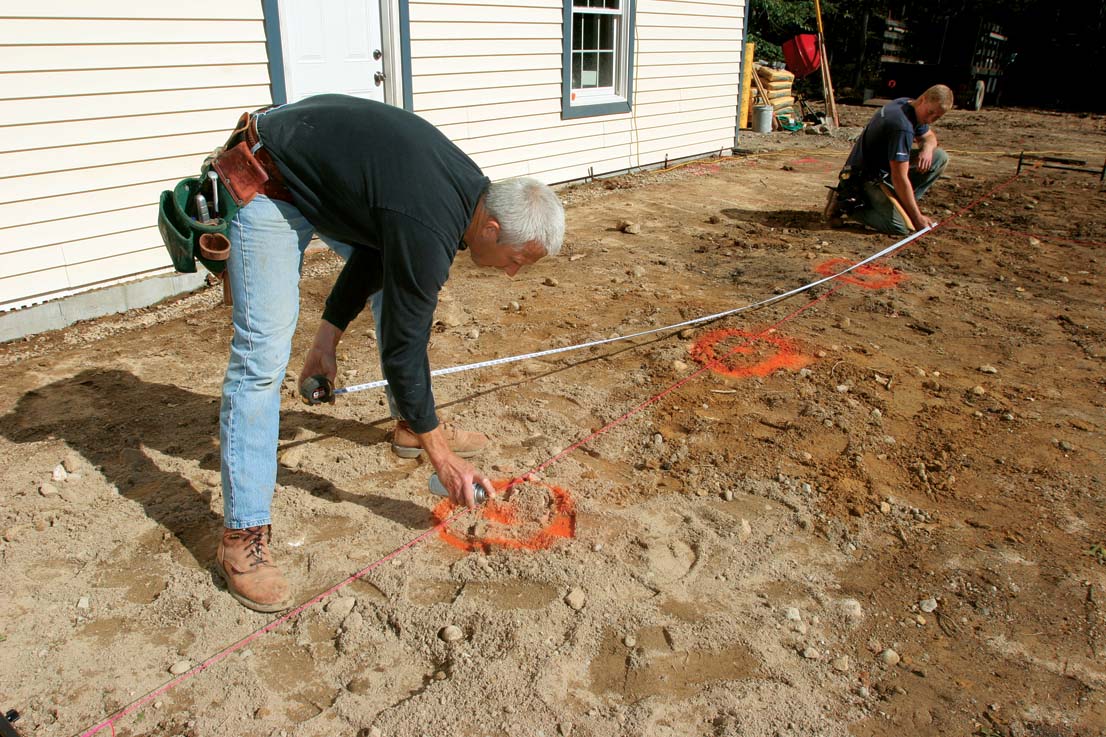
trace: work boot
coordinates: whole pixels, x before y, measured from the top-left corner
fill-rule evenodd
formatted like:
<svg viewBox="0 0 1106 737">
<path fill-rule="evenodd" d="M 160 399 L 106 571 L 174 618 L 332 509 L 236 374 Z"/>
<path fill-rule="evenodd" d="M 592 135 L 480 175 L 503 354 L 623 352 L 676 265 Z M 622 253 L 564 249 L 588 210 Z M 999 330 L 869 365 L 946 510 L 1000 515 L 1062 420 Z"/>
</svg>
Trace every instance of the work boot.
<svg viewBox="0 0 1106 737">
<path fill-rule="evenodd" d="M 448 423 L 441 423 L 441 428 L 451 451 L 458 456 L 464 458 L 473 457 L 482 451 L 489 441 L 488 437 L 481 433 L 462 430 Z M 410 428 L 406 421 L 399 420 L 393 434 L 392 449 L 395 454 L 403 458 L 417 458 L 423 451 L 418 437 Z"/>
<path fill-rule="evenodd" d="M 271 537 L 271 524 L 240 529 L 224 528 L 217 550 L 217 569 L 226 582 L 229 593 L 246 607 L 259 612 L 272 612 L 281 611 L 291 606 L 290 587 L 280 570 L 273 562 L 269 545 Z"/>
<path fill-rule="evenodd" d="M 826 202 L 823 212 L 823 220 L 826 222 L 833 222 L 835 219 L 840 221 L 840 213 L 838 203 L 838 191 L 834 188 L 830 188 L 827 195 Z"/>
</svg>

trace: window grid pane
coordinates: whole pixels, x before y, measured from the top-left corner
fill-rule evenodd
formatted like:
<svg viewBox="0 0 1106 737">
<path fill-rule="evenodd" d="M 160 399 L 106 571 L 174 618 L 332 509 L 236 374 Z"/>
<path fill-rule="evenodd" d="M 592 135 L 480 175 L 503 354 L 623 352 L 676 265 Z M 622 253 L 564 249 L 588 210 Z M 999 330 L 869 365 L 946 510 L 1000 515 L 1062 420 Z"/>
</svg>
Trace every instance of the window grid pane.
<svg viewBox="0 0 1106 737">
<path fill-rule="evenodd" d="M 622 0 L 573 0 L 570 48 L 570 81 L 572 90 L 610 90 L 611 94 L 622 94 L 623 83 L 618 80 L 625 62 L 619 58 L 623 42 L 621 20 L 623 15 Z"/>
</svg>

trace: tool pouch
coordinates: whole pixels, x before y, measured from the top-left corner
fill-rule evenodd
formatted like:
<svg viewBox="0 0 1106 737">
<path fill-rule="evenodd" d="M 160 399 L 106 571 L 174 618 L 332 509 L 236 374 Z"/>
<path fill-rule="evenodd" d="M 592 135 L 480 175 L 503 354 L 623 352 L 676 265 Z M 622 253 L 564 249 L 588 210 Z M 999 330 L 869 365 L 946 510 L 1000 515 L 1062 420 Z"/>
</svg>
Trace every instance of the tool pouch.
<svg viewBox="0 0 1106 737">
<path fill-rule="evenodd" d="M 864 204 L 863 188 L 864 180 L 862 171 L 846 165 L 840 170 L 836 189 L 838 196 L 838 208 L 841 213 L 848 214 L 861 208 Z"/>
<path fill-rule="evenodd" d="M 199 260 L 210 272 L 218 274 L 224 271 L 231 246 L 227 234 L 229 223 L 239 208 L 221 181 L 216 184 L 205 176 L 191 177 L 183 179 L 171 190 L 163 191 L 159 200 L 158 228 L 176 270 L 183 273 L 192 273 L 197 270 L 195 261 Z M 211 190 L 212 186 L 219 186 L 218 199 L 219 207 L 212 220 L 201 221 L 196 211 L 195 198 L 196 194 L 203 194 L 209 203 L 214 204 L 216 199 Z"/>
<path fill-rule="evenodd" d="M 226 149 L 215 158 L 212 165 L 233 197 L 236 205 L 240 207 L 245 206 L 259 193 L 263 191 L 264 186 L 270 177 L 249 148 L 244 140 Z"/>
</svg>

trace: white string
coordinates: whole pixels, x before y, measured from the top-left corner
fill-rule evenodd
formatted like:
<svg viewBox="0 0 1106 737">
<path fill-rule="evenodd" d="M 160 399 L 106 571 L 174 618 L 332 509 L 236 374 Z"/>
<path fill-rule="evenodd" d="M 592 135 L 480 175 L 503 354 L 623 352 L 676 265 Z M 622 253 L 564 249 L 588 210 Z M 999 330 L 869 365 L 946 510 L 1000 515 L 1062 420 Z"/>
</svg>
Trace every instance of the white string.
<svg viewBox="0 0 1106 737">
<path fill-rule="evenodd" d="M 741 307 L 645 331 L 558 348 L 433 370 L 431 377 L 441 376 L 583 349 L 690 326 L 755 309 L 786 299 L 838 278 L 864 265 L 890 254 L 935 228 L 938 224 L 931 224 L 884 249 L 832 275 L 824 277 L 784 293 Z M 334 390 L 334 396 L 387 386 L 387 379 L 354 385 Z"/>
</svg>

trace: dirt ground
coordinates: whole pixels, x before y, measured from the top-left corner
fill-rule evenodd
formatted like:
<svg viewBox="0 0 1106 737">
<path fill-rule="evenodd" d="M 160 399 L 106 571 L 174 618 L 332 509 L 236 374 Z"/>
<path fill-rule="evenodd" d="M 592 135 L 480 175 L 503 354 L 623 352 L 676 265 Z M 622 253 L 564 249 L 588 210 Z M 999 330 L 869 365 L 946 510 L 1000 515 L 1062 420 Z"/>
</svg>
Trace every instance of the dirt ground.
<svg viewBox="0 0 1106 737">
<path fill-rule="evenodd" d="M 438 378 L 435 395 L 449 418 L 495 437 L 480 465 L 503 481 L 533 468 L 688 376 L 690 380 L 555 462 L 494 512 L 464 515 L 448 525 L 455 545 L 435 533 L 206 668 L 188 671 L 273 620 L 235 604 L 212 571 L 221 511 L 217 443 L 218 396 L 231 328 L 216 291 L 0 346 L 4 392 L 0 414 L 0 708 L 21 710 L 24 735 L 65 736 L 102 726 L 101 735 L 475 737 L 968 735 L 1063 737 L 1106 734 L 1106 313 L 1106 200 L 1097 175 L 1052 169 L 1016 171 L 1018 150 L 1047 150 L 1102 165 L 1106 119 L 1015 110 L 953 111 L 936 126 L 952 164 L 922 206 L 945 223 L 860 275 L 706 325 Z M 430 361 L 444 367 L 634 333 L 751 304 L 818 279 L 817 266 L 867 257 L 897 240 L 855 227 L 831 229 L 818 219 L 824 196 L 870 108 L 847 108 L 837 135 L 742 134 L 741 155 L 563 189 L 570 226 L 565 251 L 509 279 L 459 258 L 440 305 Z M 350 393 L 332 407 L 309 408 L 296 401 L 291 374 L 285 385 L 274 548 L 303 603 L 432 528 L 429 465 L 392 456 L 382 392 Z M 295 373 L 338 267 L 333 256 L 309 257 L 290 374 Z M 341 386 L 378 378 L 375 338 L 367 315 L 352 326 L 339 350 Z M 183 673 L 185 679 L 109 725 L 103 720 Z M 706 349 L 732 356 L 697 374 Z"/>
</svg>

